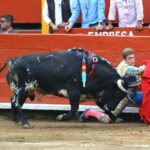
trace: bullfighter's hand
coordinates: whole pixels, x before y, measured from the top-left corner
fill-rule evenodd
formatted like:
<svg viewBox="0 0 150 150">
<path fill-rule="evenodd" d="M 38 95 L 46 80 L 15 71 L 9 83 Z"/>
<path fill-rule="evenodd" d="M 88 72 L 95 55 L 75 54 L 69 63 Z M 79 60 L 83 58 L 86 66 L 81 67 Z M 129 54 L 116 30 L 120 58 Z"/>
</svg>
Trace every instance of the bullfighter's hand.
<svg viewBox="0 0 150 150">
<path fill-rule="evenodd" d="M 101 122 L 107 124 L 111 122 L 111 118 L 106 114 L 100 119 Z"/>
</svg>

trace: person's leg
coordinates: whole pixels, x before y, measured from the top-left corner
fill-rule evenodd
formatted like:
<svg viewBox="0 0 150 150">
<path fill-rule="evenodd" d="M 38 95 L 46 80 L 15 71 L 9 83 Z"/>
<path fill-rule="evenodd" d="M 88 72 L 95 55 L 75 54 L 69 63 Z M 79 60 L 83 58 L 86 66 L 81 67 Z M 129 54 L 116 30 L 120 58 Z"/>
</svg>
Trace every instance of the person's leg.
<svg viewBox="0 0 150 150">
<path fill-rule="evenodd" d="M 102 112 L 89 109 L 85 110 L 81 115 L 80 118 L 80 122 L 85 122 L 89 117 L 93 117 L 97 119 L 99 121 L 101 120 L 99 119 L 105 115 L 103 112 Z"/>
<path fill-rule="evenodd" d="M 88 119 L 89 117 L 93 117 L 97 119 L 99 119 L 102 115 L 103 117 L 104 113 L 99 111 L 92 110 L 88 110 L 85 114 L 85 118 Z"/>
<path fill-rule="evenodd" d="M 137 92 L 135 96 L 133 97 L 133 101 L 137 104 L 141 104 L 143 97 L 143 92 Z"/>
</svg>

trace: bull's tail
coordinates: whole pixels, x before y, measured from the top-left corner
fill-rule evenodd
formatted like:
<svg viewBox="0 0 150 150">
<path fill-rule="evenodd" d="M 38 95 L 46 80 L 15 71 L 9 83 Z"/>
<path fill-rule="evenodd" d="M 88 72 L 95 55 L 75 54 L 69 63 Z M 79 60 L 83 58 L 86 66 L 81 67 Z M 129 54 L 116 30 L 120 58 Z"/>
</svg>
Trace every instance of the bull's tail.
<svg viewBox="0 0 150 150">
<path fill-rule="evenodd" d="M 0 69 L 0 72 L 4 71 L 2 70 L 5 69 L 7 65 L 11 66 L 15 61 L 18 57 L 15 57 L 10 59 L 6 61 L 5 61 Z"/>
</svg>

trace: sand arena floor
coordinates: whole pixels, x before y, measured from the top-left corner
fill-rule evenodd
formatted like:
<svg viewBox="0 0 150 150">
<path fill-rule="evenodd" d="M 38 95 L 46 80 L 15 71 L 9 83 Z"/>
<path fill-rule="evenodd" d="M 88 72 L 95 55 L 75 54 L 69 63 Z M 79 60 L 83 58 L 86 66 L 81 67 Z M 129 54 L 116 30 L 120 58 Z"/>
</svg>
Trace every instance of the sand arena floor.
<svg viewBox="0 0 150 150">
<path fill-rule="evenodd" d="M 136 122 L 129 122 L 110 124 L 107 125 L 96 122 L 84 123 L 84 124 L 73 122 L 56 122 L 55 120 L 43 119 L 36 118 L 28 119 L 32 127 L 31 129 L 24 129 L 18 124 L 13 123 L 10 118 L 5 116 L 0 116 L 0 150 L 10 150 L 8 149 L 15 150 L 139 150 L 150 150 L 150 127 L 142 123 Z"/>
</svg>

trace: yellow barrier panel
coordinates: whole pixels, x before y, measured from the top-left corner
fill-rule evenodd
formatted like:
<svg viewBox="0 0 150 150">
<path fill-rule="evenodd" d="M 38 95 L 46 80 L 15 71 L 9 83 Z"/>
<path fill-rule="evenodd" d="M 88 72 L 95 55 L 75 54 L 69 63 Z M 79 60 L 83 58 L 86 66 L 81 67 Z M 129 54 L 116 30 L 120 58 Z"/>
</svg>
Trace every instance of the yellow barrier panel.
<svg viewBox="0 0 150 150">
<path fill-rule="evenodd" d="M 44 22 L 43 17 L 42 17 L 42 33 L 45 34 L 49 33 L 49 26 Z M 42 9 L 41 9 L 43 12 L 44 0 L 41 0 L 41 6 L 42 6 Z M 43 16 L 41 15 L 41 16 Z M 42 13 L 42 12 L 41 13 Z"/>
</svg>

